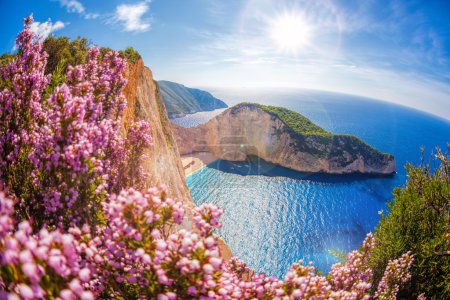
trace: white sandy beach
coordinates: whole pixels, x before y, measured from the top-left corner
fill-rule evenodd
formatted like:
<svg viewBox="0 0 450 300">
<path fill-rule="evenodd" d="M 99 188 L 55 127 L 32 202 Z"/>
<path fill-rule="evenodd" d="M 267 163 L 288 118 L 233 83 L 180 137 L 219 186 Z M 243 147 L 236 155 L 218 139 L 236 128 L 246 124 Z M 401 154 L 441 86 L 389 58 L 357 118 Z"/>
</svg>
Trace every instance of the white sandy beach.
<svg viewBox="0 0 450 300">
<path fill-rule="evenodd" d="M 212 153 L 206 152 L 198 152 L 200 153 L 196 153 L 184 156 L 181 157 L 183 168 L 185 172 L 186 177 L 190 175 L 196 171 L 213 162 L 218 159 L 211 154 Z"/>
</svg>

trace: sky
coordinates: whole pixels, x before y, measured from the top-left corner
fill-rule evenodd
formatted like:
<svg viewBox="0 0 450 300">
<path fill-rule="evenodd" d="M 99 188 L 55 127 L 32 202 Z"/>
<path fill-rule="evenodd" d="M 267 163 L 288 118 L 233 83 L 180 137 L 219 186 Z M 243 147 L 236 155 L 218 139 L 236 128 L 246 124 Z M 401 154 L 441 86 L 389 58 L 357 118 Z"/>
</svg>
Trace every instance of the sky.
<svg viewBox="0 0 450 300">
<path fill-rule="evenodd" d="M 450 21 L 450 1 L 348 0 L 199 0 L 98 0 L 0 0 L 0 48 L 1 53 L 14 51 L 15 37 L 22 27 L 22 19 L 32 13 L 35 20 L 32 29 L 43 37 L 50 35 L 88 38 L 92 44 L 119 49 L 131 46 L 140 52 L 146 65 L 150 67 L 156 79 L 170 80 L 194 87 L 240 89 L 281 89 L 294 88 L 321 90 L 357 95 L 389 101 L 423 110 L 450 120 Z"/>
</svg>

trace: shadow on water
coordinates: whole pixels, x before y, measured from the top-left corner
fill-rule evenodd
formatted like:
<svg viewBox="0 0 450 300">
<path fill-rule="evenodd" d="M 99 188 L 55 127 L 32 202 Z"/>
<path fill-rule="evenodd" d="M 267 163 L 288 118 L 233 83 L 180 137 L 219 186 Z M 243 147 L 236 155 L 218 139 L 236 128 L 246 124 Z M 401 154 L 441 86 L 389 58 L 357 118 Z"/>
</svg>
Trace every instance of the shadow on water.
<svg viewBox="0 0 450 300">
<path fill-rule="evenodd" d="M 208 167 L 222 172 L 244 176 L 256 176 L 279 177 L 283 177 L 297 180 L 321 183 L 337 184 L 342 183 L 349 183 L 359 181 L 364 181 L 374 179 L 382 179 L 389 180 L 393 179 L 396 175 L 387 175 L 365 174 L 358 173 L 352 174 L 337 174 L 315 173 L 298 172 L 287 168 L 275 165 L 255 156 L 250 156 L 246 162 L 238 162 L 219 160 L 209 164 Z"/>
</svg>

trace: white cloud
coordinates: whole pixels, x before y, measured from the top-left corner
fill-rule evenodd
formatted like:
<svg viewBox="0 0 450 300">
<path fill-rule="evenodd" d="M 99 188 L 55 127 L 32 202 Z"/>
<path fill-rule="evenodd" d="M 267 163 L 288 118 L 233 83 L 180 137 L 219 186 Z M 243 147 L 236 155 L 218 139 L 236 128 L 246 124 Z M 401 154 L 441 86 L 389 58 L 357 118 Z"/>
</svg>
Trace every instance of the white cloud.
<svg viewBox="0 0 450 300">
<path fill-rule="evenodd" d="M 145 1 L 134 4 L 122 4 L 117 6 L 114 16 L 114 22 L 120 23 L 123 27 L 123 31 L 134 32 L 144 32 L 149 30 L 151 26 L 151 22 L 147 19 L 143 19 L 144 14 L 149 10 L 150 1 Z"/>
<path fill-rule="evenodd" d="M 60 21 L 56 21 L 55 23 L 52 23 L 51 19 L 46 20 L 48 21 L 42 23 L 38 22 L 34 22 L 31 24 L 30 29 L 37 35 L 43 38 L 44 39 L 50 35 L 51 33 L 61 29 L 65 27 L 64 23 Z"/>
<path fill-rule="evenodd" d="M 88 13 L 82 3 L 76 0 L 59 0 L 59 2 L 61 6 L 66 8 L 67 12 L 72 13 L 77 13 L 81 15 L 86 19 L 95 19 L 99 17 L 100 15 L 96 13 Z"/>
<path fill-rule="evenodd" d="M 85 13 L 84 16 L 84 18 L 89 20 L 91 19 L 95 19 L 99 17 L 100 15 L 96 13 Z"/>
<path fill-rule="evenodd" d="M 83 14 L 85 11 L 83 4 L 76 0 L 59 0 L 61 6 L 66 7 L 67 11 L 69 12 Z"/>
</svg>

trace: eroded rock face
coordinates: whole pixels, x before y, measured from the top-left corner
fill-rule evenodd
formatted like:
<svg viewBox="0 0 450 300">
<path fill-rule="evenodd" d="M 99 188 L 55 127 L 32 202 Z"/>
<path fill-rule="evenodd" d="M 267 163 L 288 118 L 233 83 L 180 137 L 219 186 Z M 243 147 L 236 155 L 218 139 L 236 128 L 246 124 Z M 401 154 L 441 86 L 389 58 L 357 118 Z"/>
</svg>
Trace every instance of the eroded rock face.
<svg viewBox="0 0 450 300">
<path fill-rule="evenodd" d="M 154 80 L 150 69 L 144 66 L 141 59 L 137 63 L 128 65 L 126 72 L 127 84 L 124 89 L 124 93 L 127 100 L 127 108 L 124 113 L 123 123 L 126 129 L 131 121 L 140 120 L 147 120 L 150 124 L 151 133 L 153 140 L 153 145 L 143 166 L 146 172 L 150 173 L 149 182 L 150 186 L 158 186 L 164 183 L 168 188 L 168 192 L 171 197 L 191 203 L 192 201 L 188 188 L 185 182 L 185 177 L 177 145 L 173 136 L 166 110 L 163 103 L 158 85 Z"/>
<path fill-rule="evenodd" d="M 193 208 L 194 204 L 185 181 L 185 176 L 176 142 L 173 135 L 166 109 L 163 102 L 158 84 L 154 80 L 150 69 L 144 66 L 141 59 L 135 64 L 130 64 L 127 66 L 126 75 L 128 81 L 124 91 L 125 96 L 127 100 L 127 108 L 124 113 L 123 124 L 126 129 L 132 121 L 139 120 L 147 120 L 150 124 L 151 133 L 153 140 L 153 145 L 142 167 L 150 174 L 149 181 L 150 186 L 158 186 L 162 184 L 167 186 L 169 196 L 173 198 L 184 202 L 187 207 Z M 228 246 L 219 238 L 219 250 L 223 258 L 227 260 L 233 255 Z M 192 220 L 191 209 L 186 212 L 186 217 L 181 226 L 189 230 L 192 230 Z"/>
<path fill-rule="evenodd" d="M 372 148 L 354 136 L 340 135 L 305 135 L 297 133 L 288 126 L 278 117 L 264 110 L 260 106 L 253 104 L 240 104 L 225 111 L 205 124 L 190 128 L 185 128 L 172 124 L 173 130 L 181 155 L 197 152 L 210 152 L 219 159 L 235 161 L 245 161 L 249 155 L 255 155 L 269 162 L 301 172 L 320 172 L 338 174 L 354 173 L 391 174 L 395 172 L 395 162 L 392 155 L 384 154 Z"/>
</svg>

